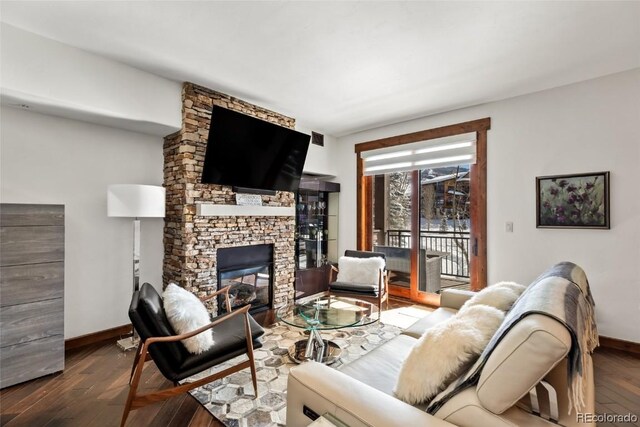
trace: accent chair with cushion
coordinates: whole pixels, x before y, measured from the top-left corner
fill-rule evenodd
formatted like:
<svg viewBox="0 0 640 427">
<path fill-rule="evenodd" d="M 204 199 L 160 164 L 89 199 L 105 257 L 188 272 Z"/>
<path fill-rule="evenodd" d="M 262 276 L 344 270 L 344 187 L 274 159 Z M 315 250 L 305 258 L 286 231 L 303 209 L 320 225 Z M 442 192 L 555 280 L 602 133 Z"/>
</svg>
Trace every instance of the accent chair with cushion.
<svg viewBox="0 0 640 427">
<path fill-rule="evenodd" d="M 346 250 L 344 257 L 340 257 L 338 268 L 332 265 L 329 274 L 329 292 L 332 294 L 349 297 L 353 297 L 376 303 L 380 312 L 382 309 L 382 303 L 386 302 L 388 309 L 388 276 L 385 265 L 386 261 L 386 257 L 384 253 L 366 251 Z"/>
<path fill-rule="evenodd" d="M 262 347 L 260 338 L 265 332 L 248 313 L 249 305 L 231 312 L 228 290 L 228 286 L 204 298 L 203 302 L 224 293 L 228 313 L 216 317 L 210 323 L 190 332 L 177 335 L 166 316 L 162 298 L 150 284 L 146 283 L 134 293 L 129 310 L 129 316 L 134 327 L 140 336 L 140 342 L 135 357 L 129 382 L 130 388 L 121 422 L 123 427 L 131 410 L 180 394 L 246 368 L 250 368 L 254 387 L 257 396 L 257 386 L 256 373 L 253 356 L 253 349 Z M 137 389 L 148 354 L 155 363 L 162 374 L 176 386 L 155 392 L 138 395 Z M 209 330 L 213 332 L 213 344 L 209 349 L 198 354 L 190 353 L 181 341 Z M 178 383 L 183 380 L 242 354 L 246 354 L 249 359 L 199 380 L 181 385 Z"/>
</svg>

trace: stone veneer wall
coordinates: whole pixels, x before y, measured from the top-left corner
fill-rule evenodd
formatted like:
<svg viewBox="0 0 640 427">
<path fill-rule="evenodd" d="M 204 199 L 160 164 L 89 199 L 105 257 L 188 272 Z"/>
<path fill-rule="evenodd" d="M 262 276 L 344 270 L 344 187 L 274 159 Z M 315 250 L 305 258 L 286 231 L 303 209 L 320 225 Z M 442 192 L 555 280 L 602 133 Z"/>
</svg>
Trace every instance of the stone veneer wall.
<svg viewBox="0 0 640 427">
<path fill-rule="evenodd" d="M 294 253 L 295 217 L 262 216 L 256 217 L 196 216 L 196 203 L 235 204 L 235 194 L 229 186 L 205 184 L 199 183 L 204 161 L 212 106 L 220 106 L 290 128 L 294 128 L 295 120 L 224 94 L 189 83 L 184 83 L 182 95 L 182 106 L 183 126 L 179 132 L 164 138 L 164 183 L 167 193 L 167 202 L 164 233 L 164 244 L 163 283 L 175 282 L 200 296 L 216 291 L 216 253 L 218 248 L 268 243 L 274 244 L 274 308 L 283 305 L 293 298 L 295 266 Z M 280 206 L 293 206 L 295 202 L 293 192 L 278 192 L 275 196 L 262 196 L 263 205 Z"/>
</svg>

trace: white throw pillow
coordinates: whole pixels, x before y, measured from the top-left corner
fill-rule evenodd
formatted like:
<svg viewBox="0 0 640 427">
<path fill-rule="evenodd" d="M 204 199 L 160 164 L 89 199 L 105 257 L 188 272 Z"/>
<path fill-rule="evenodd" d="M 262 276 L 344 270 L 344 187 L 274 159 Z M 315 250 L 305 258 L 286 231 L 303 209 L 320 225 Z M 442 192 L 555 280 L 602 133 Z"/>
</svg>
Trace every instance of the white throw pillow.
<svg viewBox="0 0 640 427">
<path fill-rule="evenodd" d="M 173 283 L 170 283 L 163 293 L 164 309 L 169 322 L 177 334 L 181 334 L 191 332 L 208 324 L 212 321 L 204 304 L 192 293 Z M 214 343 L 212 332 L 210 329 L 192 337 L 181 341 L 189 352 L 195 354 L 199 354 L 209 349 Z"/>
<path fill-rule="evenodd" d="M 490 286 L 483 289 L 474 295 L 468 300 L 463 305 L 458 312 L 462 312 L 470 307 L 481 304 L 490 306 L 506 312 L 510 309 L 513 304 L 518 298 L 520 294 L 507 287 L 501 286 Z"/>
<path fill-rule="evenodd" d="M 476 361 L 504 319 L 504 312 L 492 307 L 484 305 L 476 305 L 457 315 L 432 327 L 426 331 L 417 342 L 403 363 L 394 392 L 398 398 L 412 405 L 427 402 L 461 375 Z"/>
<path fill-rule="evenodd" d="M 342 256 L 339 261 L 337 281 L 341 282 L 375 284 L 378 284 L 380 270 L 384 270 L 385 266 L 385 260 L 380 257 L 361 258 Z"/>
<path fill-rule="evenodd" d="M 505 287 L 510 289 L 516 293 L 519 297 L 527 288 L 527 287 L 518 283 L 510 281 L 503 281 L 497 283 L 491 286 L 498 287 Z"/>
</svg>

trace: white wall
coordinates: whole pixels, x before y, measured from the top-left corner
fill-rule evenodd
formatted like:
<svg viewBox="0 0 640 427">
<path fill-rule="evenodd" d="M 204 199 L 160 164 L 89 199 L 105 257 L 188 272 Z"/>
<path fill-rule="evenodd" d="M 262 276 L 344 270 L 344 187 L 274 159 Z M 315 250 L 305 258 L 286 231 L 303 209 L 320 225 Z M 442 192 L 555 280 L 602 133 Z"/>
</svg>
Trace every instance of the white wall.
<svg viewBox="0 0 640 427">
<path fill-rule="evenodd" d="M 324 134 L 324 146 L 320 146 L 310 143 L 303 171 L 310 174 L 335 176 L 337 173 L 334 151 L 336 146 L 336 138 L 330 135 Z M 313 129 L 296 121 L 296 130 L 311 135 Z"/>
<path fill-rule="evenodd" d="M 320 146 L 310 143 L 304 167 L 304 172 L 319 175 L 328 175 L 333 176 L 337 175 L 337 171 L 334 153 L 336 142 L 335 138 L 325 134 L 324 142 L 324 146 Z"/>
<path fill-rule="evenodd" d="M 640 343 L 640 275 L 637 270 L 640 260 L 640 90 L 640 69 L 630 71 L 528 95 L 437 115 L 339 138 L 335 151 L 342 191 L 340 197 L 340 251 L 354 247 L 356 240 L 356 186 L 354 144 L 385 137 L 491 116 L 492 128 L 488 134 L 488 271 L 490 284 L 503 279 L 529 283 L 546 268 L 558 261 L 569 260 L 583 267 L 588 275 L 596 303 L 600 334 Z M 535 176 L 602 171 L 611 171 L 611 230 L 574 230 L 536 229 L 535 224 Z M 505 233 L 505 221 L 514 221 L 514 233 Z"/>
<path fill-rule="evenodd" d="M 1 38 L 0 84 L 3 104 L 26 104 L 36 111 L 163 136 L 179 130 L 181 123 L 181 84 L 132 67 L 0 22 Z"/>
<path fill-rule="evenodd" d="M 78 121 L 44 115 L 12 108 L 1 107 L 0 199 L 2 203 L 48 203 L 65 204 L 65 339 L 130 323 L 127 314 L 132 291 L 132 219 L 107 217 L 106 194 L 108 184 L 122 183 L 162 185 L 163 176 L 162 138 Z M 141 281 L 147 281 L 159 287 L 161 283 L 163 248 L 163 218 L 141 219 Z"/>
</svg>

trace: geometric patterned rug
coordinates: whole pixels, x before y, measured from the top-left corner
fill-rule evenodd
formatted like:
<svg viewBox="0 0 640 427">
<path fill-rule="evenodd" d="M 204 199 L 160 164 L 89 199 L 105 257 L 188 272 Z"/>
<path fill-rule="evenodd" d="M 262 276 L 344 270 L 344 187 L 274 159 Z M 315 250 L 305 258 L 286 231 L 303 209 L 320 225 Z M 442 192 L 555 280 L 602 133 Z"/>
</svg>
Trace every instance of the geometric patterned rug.
<svg viewBox="0 0 640 427">
<path fill-rule="evenodd" d="M 286 389 L 289 369 L 297 364 L 288 357 L 288 347 L 298 340 L 306 338 L 302 329 L 291 327 L 283 323 L 276 323 L 272 328 L 265 328 L 263 339 L 263 347 L 254 351 L 258 385 L 258 399 L 255 399 L 249 368 L 195 389 L 190 392 L 209 412 L 228 427 L 273 427 L 286 425 Z M 377 322 L 372 325 L 321 332 L 324 339 L 335 341 L 342 349 L 341 359 L 329 366 L 338 369 L 342 365 L 358 358 L 376 347 L 398 335 L 402 329 Z M 237 363 L 247 356 L 241 356 L 191 378 L 193 380 L 203 377 Z"/>
</svg>

